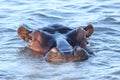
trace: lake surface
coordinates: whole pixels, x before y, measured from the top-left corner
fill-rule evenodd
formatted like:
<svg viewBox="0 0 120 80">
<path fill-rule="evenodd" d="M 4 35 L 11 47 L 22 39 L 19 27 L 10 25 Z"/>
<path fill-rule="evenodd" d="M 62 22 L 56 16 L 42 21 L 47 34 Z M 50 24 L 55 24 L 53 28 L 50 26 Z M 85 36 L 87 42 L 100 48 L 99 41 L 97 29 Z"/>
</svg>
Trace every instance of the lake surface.
<svg viewBox="0 0 120 80">
<path fill-rule="evenodd" d="M 0 80 L 120 80 L 120 0 L 0 0 L 0 54 Z M 65 25 L 73 28 L 82 27 L 87 26 L 85 25 L 91 24 L 95 27 L 95 31 L 94 33 L 89 39 L 90 45 L 89 43 L 90 48 L 94 51 L 95 54 L 96 55 L 83 62 L 73 62 L 57 64 L 53 64 L 43 61 L 40 60 L 39 57 L 31 54 L 33 52 L 29 51 L 24 51 L 24 49 L 27 44 L 21 40 L 18 36 L 16 31 L 20 25 L 25 24 L 29 26 L 30 28 L 35 29 L 39 28 L 56 23 Z"/>
</svg>

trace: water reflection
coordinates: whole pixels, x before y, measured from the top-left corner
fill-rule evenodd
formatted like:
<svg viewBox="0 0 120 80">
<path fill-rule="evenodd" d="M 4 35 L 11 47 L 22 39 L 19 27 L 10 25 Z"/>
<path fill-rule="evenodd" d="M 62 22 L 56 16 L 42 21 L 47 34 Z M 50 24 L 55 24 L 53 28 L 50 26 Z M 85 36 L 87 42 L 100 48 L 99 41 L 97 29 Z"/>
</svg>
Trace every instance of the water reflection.
<svg viewBox="0 0 120 80">
<path fill-rule="evenodd" d="M 27 59 L 27 57 L 30 58 L 39 59 L 41 61 L 42 60 L 44 55 L 40 54 L 37 52 L 33 51 L 27 47 L 23 47 L 25 48 L 20 48 L 19 50 L 19 54 L 22 56 L 26 57 Z"/>
</svg>

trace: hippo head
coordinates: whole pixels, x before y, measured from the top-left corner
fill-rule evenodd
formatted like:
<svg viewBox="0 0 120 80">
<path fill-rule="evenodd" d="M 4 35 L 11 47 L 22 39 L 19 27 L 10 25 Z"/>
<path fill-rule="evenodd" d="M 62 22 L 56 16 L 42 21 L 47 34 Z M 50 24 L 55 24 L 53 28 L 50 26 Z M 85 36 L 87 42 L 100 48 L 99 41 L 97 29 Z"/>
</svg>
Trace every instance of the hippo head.
<svg viewBox="0 0 120 80">
<path fill-rule="evenodd" d="M 19 26 L 18 33 L 18 34 L 20 37 L 21 38 L 25 41 L 28 42 L 28 47 L 32 50 L 38 52 L 42 54 L 45 54 L 53 45 L 55 41 L 54 40 L 51 35 L 48 34 L 44 32 L 38 30 L 30 31 L 25 28 L 22 26 L 20 28 Z"/>
<path fill-rule="evenodd" d="M 83 29 L 79 28 L 77 29 L 71 30 L 65 34 L 54 34 L 54 35 L 41 30 L 38 30 L 30 31 L 25 28 L 21 26 L 18 30 L 18 34 L 24 41 L 28 42 L 28 47 L 34 51 L 38 52 L 42 54 L 45 54 L 46 58 L 45 59 L 50 62 L 60 62 L 73 61 L 84 60 L 88 58 L 88 54 L 89 54 L 85 49 L 87 44 L 88 44 L 87 38 L 92 34 L 94 30 L 92 25 L 89 25 Z"/>
</svg>

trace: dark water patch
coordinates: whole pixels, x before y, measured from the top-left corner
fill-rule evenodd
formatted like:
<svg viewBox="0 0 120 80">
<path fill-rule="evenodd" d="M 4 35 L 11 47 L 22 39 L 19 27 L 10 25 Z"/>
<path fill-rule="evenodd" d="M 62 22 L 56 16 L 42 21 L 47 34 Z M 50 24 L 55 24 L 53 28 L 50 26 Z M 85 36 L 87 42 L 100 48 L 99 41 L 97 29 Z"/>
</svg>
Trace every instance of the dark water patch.
<svg viewBox="0 0 120 80">
<path fill-rule="evenodd" d="M 26 17 L 31 16 L 34 12 L 35 14 L 35 10 L 31 10 L 27 9 L 22 11 L 21 9 L 21 13 L 24 14 L 26 14 Z"/>
<path fill-rule="evenodd" d="M 116 44 L 119 44 L 120 42 L 115 39 L 111 38 L 110 37 L 110 41 L 109 38 L 108 38 L 107 39 L 105 35 L 105 38 L 101 38 L 102 37 L 98 38 L 92 40 L 95 40 L 93 41 L 91 47 L 93 45 L 92 49 L 93 47 L 96 52 L 97 49 L 97 52 L 102 50 L 102 51 L 106 50 L 110 51 L 108 50 L 114 50 L 112 51 L 116 50 L 114 51 L 119 51 L 119 48 L 120 46 Z M 94 41 L 97 41 L 97 43 L 95 42 Z M 109 37 L 108 35 L 107 38 L 108 36 Z"/>
<path fill-rule="evenodd" d="M 100 70 L 104 70 L 103 69 L 106 71 L 109 71 L 110 72 L 115 70 L 117 68 L 115 67 L 113 69 L 113 65 L 114 66 L 119 66 L 119 64 L 117 64 L 119 61 L 119 57 L 111 56 L 114 55 L 119 56 L 116 52 L 116 55 L 114 51 L 103 50 L 105 51 L 100 51 L 95 54 L 96 56 L 95 55 L 94 59 L 91 59 L 93 60 L 89 63 L 93 66 L 92 67 L 94 66 L 95 68 L 96 70 L 96 68 Z M 107 74 L 111 74 L 109 73 L 104 73 Z M 116 61 L 117 61 L 118 62 L 116 62 Z M 111 70 L 112 69 L 114 70 Z"/>
<path fill-rule="evenodd" d="M 114 24 L 119 25 L 120 23 L 119 19 L 120 17 L 119 15 L 118 15 L 104 15 L 107 17 L 101 20 L 101 22 L 105 24 L 108 23 L 106 24 L 116 25 Z"/>
<path fill-rule="evenodd" d="M 97 2 L 108 2 L 108 0 L 95 0 Z M 112 0 L 109 0 L 110 1 Z"/>
<path fill-rule="evenodd" d="M 2 19 L 3 18 L 7 18 L 10 17 L 6 14 L 7 15 L 4 14 L 0 14 L 0 18 Z"/>
<path fill-rule="evenodd" d="M 101 11 L 105 14 L 114 14 L 114 12 L 113 11 L 109 11 L 103 10 L 105 11 Z"/>
<path fill-rule="evenodd" d="M 20 6 L 18 5 L 22 6 L 20 5 L 26 5 L 27 3 L 27 1 L 14 1 L 16 0 L 10 2 L 13 3 L 10 5 L 15 5 Z"/>
<path fill-rule="evenodd" d="M 18 42 L 20 39 L 18 35 L 15 36 L 7 40 L 7 42 L 10 42 L 14 44 L 14 43 L 18 43 Z"/>
<path fill-rule="evenodd" d="M 9 8 L 5 8 L 1 10 L 0 9 L 1 15 L 1 17 L 6 18 L 11 17 L 10 13 L 11 14 L 17 12 L 17 10 L 13 10 Z M 7 14 L 8 12 L 9 14 L 10 15 Z"/>
<path fill-rule="evenodd" d="M 0 43 L 4 46 L 2 47 L 8 47 L 6 48 L 10 47 L 14 47 L 17 46 L 19 42 L 15 41 L 11 41 L 11 42 Z"/>
<path fill-rule="evenodd" d="M 117 70 L 111 73 L 113 75 L 118 75 L 119 77 L 120 73 L 120 70 Z"/>
<path fill-rule="evenodd" d="M 35 14 L 31 14 L 37 16 L 40 18 L 41 18 L 45 19 L 43 18 L 50 19 L 50 18 L 56 20 L 62 19 L 61 18 L 54 16 L 45 14 L 39 13 L 33 13 Z"/>
<path fill-rule="evenodd" d="M 115 2 L 114 5 L 120 6 L 120 2 L 118 1 L 119 2 Z"/>
<path fill-rule="evenodd" d="M 110 23 L 120 25 L 120 22 L 112 22 Z"/>
<path fill-rule="evenodd" d="M 101 5 L 100 7 L 106 8 L 109 9 L 113 9 L 120 8 L 120 6 L 112 4 L 110 5 L 111 4 L 107 5 Z"/>
<path fill-rule="evenodd" d="M 0 47 L 0 52 L 3 53 L 14 53 L 17 54 L 15 53 L 19 47 L 2 47 L 1 49 Z M 9 52 L 6 52 L 7 51 Z"/>
<path fill-rule="evenodd" d="M 95 33 L 93 34 L 97 35 L 101 35 L 104 33 L 108 34 L 111 35 L 109 34 L 117 35 L 118 36 L 120 31 L 115 29 L 113 29 L 115 28 L 111 26 L 103 27 L 102 26 L 100 27 L 95 28 Z M 101 32 L 102 34 L 100 34 Z"/>
<path fill-rule="evenodd" d="M 107 17 L 105 18 L 101 21 L 112 22 L 116 21 L 117 20 L 111 17 Z"/>
<path fill-rule="evenodd" d="M 103 16 L 114 18 L 116 19 L 120 17 L 120 15 L 110 14 L 112 15 L 105 15 Z"/>
<path fill-rule="evenodd" d="M 8 28 L 0 28 L 0 33 L 11 32 L 16 32 L 16 30 Z"/>
<path fill-rule="evenodd" d="M 72 74 L 71 76 L 67 76 L 61 79 L 62 80 L 87 80 L 89 78 L 83 77 L 79 77 L 81 76 L 75 77 L 73 79 Z"/>
<path fill-rule="evenodd" d="M 88 9 L 94 6 L 92 5 L 90 5 L 86 4 L 88 5 L 84 5 L 79 9 Z"/>
<path fill-rule="evenodd" d="M 14 48 L 12 49 L 16 49 L 22 46 L 26 46 L 26 43 L 21 41 L 15 40 L 17 41 L 9 41 L 9 42 L 5 40 L 4 43 L 1 43 L 0 49 L 6 49 L 6 50 L 10 48 L 10 49 Z M 4 39 L 3 38 L 3 40 L 4 40 Z M 21 42 L 22 42 L 22 43 L 21 44 Z"/>
<path fill-rule="evenodd" d="M 64 18 L 58 15 L 54 15 L 41 13 L 33 13 L 31 18 L 33 19 L 33 22 L 34 21 L 39 24 L 42 24 L 44 22 L 42 21 L 47 22 L 48 25 L 48 22 L 53 23 L 55 21 L 61 23 L 59 22 L 65 21 L 62 19 Z M 36 21 L 36 18 L 40 19 Z M 56 13 L 55 12 L 55 14 L 56 14 Z M 32 20 L 31 20 L 31 21 L 32 21 Z"/>
<path fill-rule="evenodd" d="M 120 37 L 118 36 L 120 36 L 120 32 L 115 30 L 113 31 L 106 32 L 107 35 L 116 36 Z"/>
<path fill-rule="evenodd" d="M 102 19 L 99 21 L 103 24 L 113 24 L 111 25 L 116 24 L 120 24 L 119 20 L 118 22 L 114 17 L 106 17 Z"/>
<path fill-rule="evenodd" d="M 35 73 L 37 74 L 33 74 L 22 76 L 25 78 L 34 80 L 32 79 L 50 79 L 50 76 L 48 75 L 45 76 L 44 74 L 39 74 Z"/>
<path fill-rule="evenodd" d="M 97 13 L 101 12 L 101 8 L 97 7 L 93 7 L 93 8 L 88 9 L 88 13 L 95 13 L 93 12 Z"/>
<path fill-rule="evenodd" d="M 8 79 L 7 80 L 15 79 L 15 75 L 5 71 L 1 71 L 0 69 L 0 79 L 4 80 Z"/>
<path fill-rule="evenodd" d="M 101 57 L 101 59 L 100 58 L 98 58 L 98 56 L 95 56 L 92 62 L 92 61 L 89 64 L 92 65 L 92 67 L 99 69 L 100 71 L 101 69 L 107 69 L 109 65 L 110 66 L 109 62 L 107 62 L 107 59 L 105 59 Z M 97 62 L 99 60 L 99 62 Z M 95 57 L 97 57 L 95 58 Z M 102 60 L 103 59 L 103 60 Z M 98 68 L 97 67 L 98 67 Z"/>
<path fill-rule="evenodd" d="M 78 8 L 78 6 L 77 5 L 67 4 L 69 5 L 64 5 L 63 8 L 66 9 L 70 10 L 72 8 Z"/>
<path fill-rule="evenodd" d="M 105 75 L 103 76 L 98 78 L 97 80 L 102 80 L 100 79 L 105 80 L 119 80 L 119 77 L 114 76 L 110 75 Z"/>
<path fill-rule="evenodd" d="M 20 5 L 24 5 L 25 3 L 25 1 L 17 1 L 13 0 L 9 1 L 11 0 L 7 1 L 9 0 L 5 0 L 1 2 L 5 4 L 6 2 L 7 4 L 5 5 L 11 5 L 15 6 L 18 5 L 16 6 Z"/>
<path fill-rule="evenodd" d="M 46 14 L 53 16 L 57 16 L 59 18 L 63 18 L 63 19 L 67 17 L 73 16 L 74 15 L 74 11 L 73 13 L 71 9 L 71 11 L 67 11 L 63 9 L 64 10 L 60 9 L 44 9 L 44 11 L 42 10 L 44 13 L 44 14 L 48 13 Z"/>
<path fill-rule="evenodd" d="M 19 54 L 11 53 L 3 53 L 1 52 L 0 56 L 1 60 L 0 58 L 1 63 L 0 64 L 1 64 L 1 68 L 2 68 L 7 65 L 8 62 L 16 62 L 20 60 L 19 56 L 17 55 Z"/>
</svg>

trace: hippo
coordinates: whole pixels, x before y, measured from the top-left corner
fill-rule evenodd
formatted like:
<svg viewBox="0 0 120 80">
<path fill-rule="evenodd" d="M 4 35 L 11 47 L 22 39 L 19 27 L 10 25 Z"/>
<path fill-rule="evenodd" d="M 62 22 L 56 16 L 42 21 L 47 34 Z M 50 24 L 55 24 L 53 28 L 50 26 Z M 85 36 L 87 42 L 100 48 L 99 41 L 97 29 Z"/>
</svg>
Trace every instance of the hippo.
<svg viewBox="0 0 120 80">
<path fill-rule="evenodd" d="M 24 41 L 28 43 L 28 48 L 32 50 L 33 51 L 38 52 L 36 53 L 44 55 L 44 59 L 48 62 L 69 62 L 82 61 L 87 60 L 90 56 L 94 54 L 87 46 L 88 42 L 88 38 L 92 35 L 94 31 L 94 27 L 90 24 L 88 25 L 84 28 L 79 28 L 81 27 L 74 29 L 58 24 L 52 24 L 54 25 L 50 25 L 47 27 L 42 28 L 34 30 L 30 30 L 25 27 L 26 26 L 21 26 L 19 27 L 17 32 L 19 37 Z"/>
</svg>

